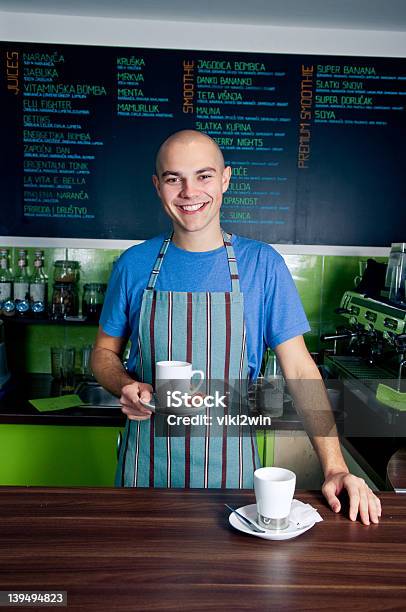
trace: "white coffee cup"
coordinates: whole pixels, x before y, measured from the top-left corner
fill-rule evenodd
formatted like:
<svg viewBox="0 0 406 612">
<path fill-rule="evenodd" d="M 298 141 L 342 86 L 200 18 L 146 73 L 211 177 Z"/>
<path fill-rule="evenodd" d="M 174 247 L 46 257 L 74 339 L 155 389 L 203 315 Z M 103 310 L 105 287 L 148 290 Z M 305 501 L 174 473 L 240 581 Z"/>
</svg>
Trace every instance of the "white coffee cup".
<svg viewBox="0 0 406 612">
<path fill-rule="evenodd" d="M 296 483 L 296 477 L 295 473 L 287 469 L 276 467 L 265 467 L 257 469 L 254 473 L 254 486 L 257 508 L 258 522 L 264 529 L 281 530 L 286 529 L 289 524 L 289 516 Z"/>
<path fill-rule="evenodd" d="M 155 363 L 155 391 L 161 411 L 177 413 L 181 413 L 183 409 L 177 410 L 175 409 L 171 410 L 170 400 L 174 393 L 178 396 L 190 396 L 197 392 L 204 380 L 205 376 L 203 371 L 199 370 L 193 370 L 192 364 L 188 362 L 178 361 L 160 361 Z M 194 375 L 197 375 L 201 378 L 193 388 L 191 384 L 191 380 Z M 143 402 L 152 409 L 155 409 L 154 404 Z"/>
</svg>

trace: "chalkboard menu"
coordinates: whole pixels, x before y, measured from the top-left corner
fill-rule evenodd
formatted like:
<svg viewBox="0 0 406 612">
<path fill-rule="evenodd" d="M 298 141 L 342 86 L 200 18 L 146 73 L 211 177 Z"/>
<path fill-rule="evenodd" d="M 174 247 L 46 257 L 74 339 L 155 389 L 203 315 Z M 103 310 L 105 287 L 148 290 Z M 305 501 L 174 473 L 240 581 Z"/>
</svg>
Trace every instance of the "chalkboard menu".
<svg viewBox="0 0 406 612">
<path fill-rule="evenodd" d="M 222 207 L 222 225 L 226 230 L 272 243 L 386 246 L 406 239 L 405 137 L 406 63 L 401 59 L 217 52 L 46 44 L 0 43 L 1 65 L 0 99 L 1 103 L 0 234 L 19 236 L 114 239 L 146 239 L 170 227 L 151 182 L 157 146 L 171 133 L 187 128 L 203 131 L 217 140 L 234 175 Z"/>
</svg>

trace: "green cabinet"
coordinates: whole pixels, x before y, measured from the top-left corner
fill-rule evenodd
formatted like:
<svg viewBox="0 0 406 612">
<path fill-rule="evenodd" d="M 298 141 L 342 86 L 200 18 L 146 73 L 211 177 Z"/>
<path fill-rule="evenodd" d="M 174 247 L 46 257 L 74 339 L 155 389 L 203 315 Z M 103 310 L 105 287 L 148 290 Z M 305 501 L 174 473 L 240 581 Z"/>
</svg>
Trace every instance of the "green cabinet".
<svg viewBox="0 0 406 612">
<path fill-rule="evenodd" d="M 260 460 L 263 467 L 272 467 L 274 464 L 274 456 L 275 434 L 275 430 L 259 430 L 256 435 L 257 439 L 258 451 Z"/>
<path fill-rule="evenodd" d="M 80 486 L 107 487 L 114 486 L 114 479 L 117 460 L 117 441 L 122 428 L 116 427 L 1 424 L 0 429 L 0 486 L 8 485 L 21 486 Z M 263 465 L 273 465 L 274 432 L 270 431 L 265 434 L 261 431 L 257 434 L 259 454 Z"/>
<path fill-rule="evenodd" d="M 117 439 L 122 427 L 32 425 L 9 424 L 1 424 L 0 429 L 0 485 L 45 486 L 113 486 L 116 464 Z"/>
</svg>

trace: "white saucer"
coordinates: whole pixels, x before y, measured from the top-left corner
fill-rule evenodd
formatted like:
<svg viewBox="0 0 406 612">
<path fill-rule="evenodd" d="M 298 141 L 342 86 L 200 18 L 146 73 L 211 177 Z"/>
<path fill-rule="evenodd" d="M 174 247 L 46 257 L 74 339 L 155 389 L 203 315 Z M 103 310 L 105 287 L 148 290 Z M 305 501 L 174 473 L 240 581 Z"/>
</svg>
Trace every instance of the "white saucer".
<svg viewBox="0 0 406 612">
<path fill-rule="evenodd" d="M 296 527 L 291 521 L 288 527 L 282 531 L 265 530 L 265 533 L 257 533 L 252 530 L 242 522 L 233 511 L 229 516 L 229 522 L 235 529 L 253 536 L 269 540 L 286 540 L 294 538 L 306 532 L 314 526 L 315 522 L 300 528 Z M 256 504 L 250 504 L 236 509 L 244 516 L 257 523 L 257 513 Z"/>
</svg>

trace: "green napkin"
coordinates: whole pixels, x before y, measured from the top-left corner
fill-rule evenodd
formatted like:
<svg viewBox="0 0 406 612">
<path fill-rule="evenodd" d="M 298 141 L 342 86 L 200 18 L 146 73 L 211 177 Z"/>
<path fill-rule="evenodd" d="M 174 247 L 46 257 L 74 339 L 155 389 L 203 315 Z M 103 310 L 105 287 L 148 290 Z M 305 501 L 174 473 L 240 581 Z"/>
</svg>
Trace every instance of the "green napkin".
<svg viewBox="0 0 406 612">
<path fill-rule="evenodd" d="M 383 403 L 397 410 L 402 411 L 406 411 L 406 393 L 398 391 L 384 384 L 380 383 L 378 386 L 376 394 L 377 399 Z"/>
<path fill-rule="evenodd" d="M 56 411 L 79 406 L 83 405 L 83 403 L 79 396 L 75 394 L 70 394 L 66 395 L 39 399 L 28 400 L 37 410 L 41 412 Z"/>
</svg>

